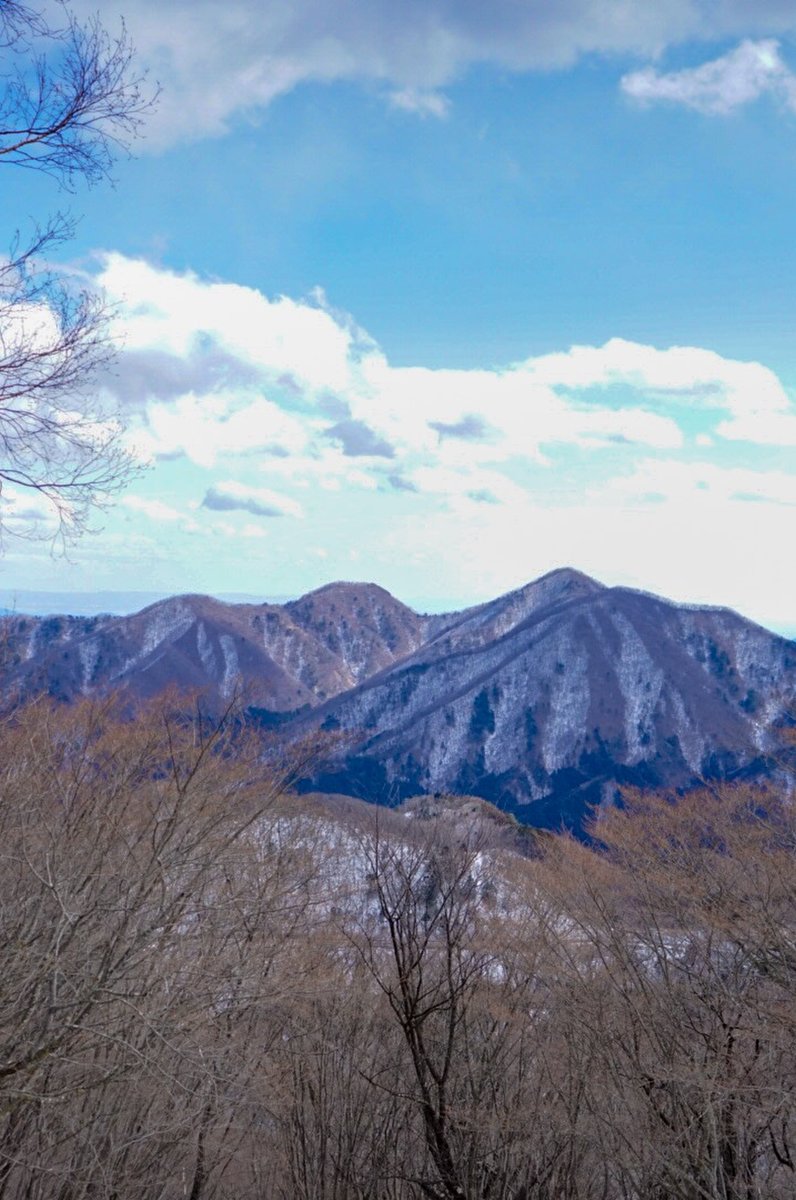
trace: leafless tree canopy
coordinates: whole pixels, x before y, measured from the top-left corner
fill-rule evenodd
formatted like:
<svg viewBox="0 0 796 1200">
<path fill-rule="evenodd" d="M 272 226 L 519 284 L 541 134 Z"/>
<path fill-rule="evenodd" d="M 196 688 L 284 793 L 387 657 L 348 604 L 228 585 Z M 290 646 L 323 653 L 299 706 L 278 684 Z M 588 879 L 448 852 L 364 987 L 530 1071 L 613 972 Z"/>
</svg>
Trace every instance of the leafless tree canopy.
<svg viewBox="0 0 796 1200">
<path fill-rule="evenodd" d="M 636 796 L 600 823 L 600 850 L 550 836 L 531 860 L 496 840 L 486 824 L 378 813 L 340 816 L 286 791 L 287 778 L 237 722 L 203 727 L 163 701 L 128 719 L 109 701 L 66 710 L 39 703 L 0 723 L 0 1199 L 38 1200 L 499 1200 L 790 1200 L 796 1186 L 796 817 L 776 795 L 728 787 L 679 800 Z"/>
<path fill-rule="evenodd" d="M 0 531 L 66 540 L 84 531 L 91 515 L 126 483 L 137 466 L 123 447 L 120 422 L 98 403 L 94 389 L 98 371 L 106 365 L 113 350 L 108 333 L 108 314 L 99 295 L 75 288 L 46 266 L 52 251 L 71 236 L 72 220 L 58 213 L 26 235 L 9 229 L 10 251 L 0 263 L 0 511 Z M 133 138 L 153 99 L 136 72 L 125 29 L 113 38 L 96 19 L 80 24 L 64 6 L 59 27 L 47 21 L 42 13 L 11 0 L 0 0 L 0 166 L 34 169 L 52 175 L 62 189 L 72 191 L 80 180 L 91 185 L 107 177 L 117 152 Z"/>
</svg>

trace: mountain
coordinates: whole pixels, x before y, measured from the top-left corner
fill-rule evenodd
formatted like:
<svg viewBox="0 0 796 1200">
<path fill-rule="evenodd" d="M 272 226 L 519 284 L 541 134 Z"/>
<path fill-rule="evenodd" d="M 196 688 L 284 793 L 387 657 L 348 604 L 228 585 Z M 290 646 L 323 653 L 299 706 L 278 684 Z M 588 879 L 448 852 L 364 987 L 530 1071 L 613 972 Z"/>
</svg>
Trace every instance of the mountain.
<svg viewBox="0 0 796 1200">
<path fill-rule="evenodd" d="M 684 787 L 703 777 L 724 777 L 767 770 L 765 756 L 777 743 L 777 726 L 793 708 L 796 694 L 796 646 L 727 610 L 685 607 L 629 589 L 605 587 L 574 571 L 561 570 L 493 602 L 451 618 L 432 618 L 428 640 L 410 655 L 296 720 L 298 728 L 342 731 L 344 748 L 317 772 L 312 786 L 393 801 L 420 792 L 471 792 L 487 798 L 530 824 L 549 828 L 563 823 L 579 830 L 590 807 L 614 796 L 619 785 Z"/>
<path fill-rule="evenodd" d="M 423 617 L 374 584 L 334 583 L 284 605 L 228 604 L 202 596 L 182 596 L 159 602 L 132 616 L 3 618 L 2 680 L 5 694 L 30 696 L 43 692 L 65 701 L 124 685 L 133 697 L 148 697 L 168 685 L 204 689 L 206 706 L 218 708 L 241 692 L 254 715 L 267 724 L 279 724 L 286 737 L 333 730 L 332 748 L 301 786 L 391 803 L 419 793 L 465 793 L 482 796 L 534 826 L 580 828 L 589 807 L 611 798 L 619 785 L 684 787 L 700 778 L 768 772 L 766 757 L 796 700 L 796 646 L 726 609 L 686 607 L 630 589 L 607 587 L 573 570 L 563 568 L 493 601 L 456 613 Z"/>
<path fill-rule="evenodd" d="M 332 584 L 286 605 L 228 604 L 205 596 L 185 595 L 158 602 L 131 616 L 63 617 L 8 617 L 3 620 L 0 663 L 5 691 L 28 697 L 43 693 L 64 701 L 122 686 L 139 699 L 156 694 L 171 684 L 181 689 L 202 689 L 209 708 L 220 708 L 235 694 L 242 694 L 247 702 L 276 713 L 314 705 L 353 686 L 421 645 L 426 621 L 375 584 Z"/>
</svg>

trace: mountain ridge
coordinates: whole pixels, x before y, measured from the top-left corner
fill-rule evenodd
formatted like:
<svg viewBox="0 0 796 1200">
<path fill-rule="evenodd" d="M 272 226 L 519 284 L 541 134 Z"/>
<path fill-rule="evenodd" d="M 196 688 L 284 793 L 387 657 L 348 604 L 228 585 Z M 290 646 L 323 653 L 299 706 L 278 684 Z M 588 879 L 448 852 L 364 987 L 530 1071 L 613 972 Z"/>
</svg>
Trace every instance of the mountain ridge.
<svg viewBox="0 0 796 1200">
<path fill-rule="evenodd" d="M 776 721 L 784 719 L 794 693 L 795 647 L 728 609 L 685 606 L 623 588 L 606 588 L 534 610 L 490 643 L 449 648 L 444 660 L 433 662 L 434 641 L 357 687 L 297 719 L 306 731 L 320 724 L 353 737 L 346 760 L 322 776 L 323 786 L 342 788 L 345 777 L 398 800 L 415 791 L 472 791 L 536 823 L 555 824 L 568 806 L 567 823 L 581 829 L 588 807 L 614 795 L 618 785 L 688 786 L 705 776 L 722 776 L 753 767 L 774 746 Z M 440 680 L 448 666 L 451 677 Z"/>
<path fill-rule="evenodd" d="M 152 697 L 168 685 L 201 692 L 210 712 L 242 694 L 255 720 L 277 723 L 286 738 L 335 731 L 335 747 L 301 787 L 383 799 L 405 799 L 414 793 L 463 792 L 479 795 L 533 823 L 582 826 L 588 807 L 613 797 L 618 786 L 632 783 L 680 788 L 697 779 L 759 769 L 796 697 L 796 645 L 726 608 L 677 604 L 635 589 L 607 586 L 571 568 L 559 568 L 502 596 L 455 613 L 419 614 L 375 583 L 332 582 L 284 604 L 234 604 L 195 594 L 170 597 L 126 617 L 2 617 L 3 645 L 0 673 L 5 694 L 24 698 L 43 693 L 65 702 L 123 687 L 134 699 Z"/>
</svg>

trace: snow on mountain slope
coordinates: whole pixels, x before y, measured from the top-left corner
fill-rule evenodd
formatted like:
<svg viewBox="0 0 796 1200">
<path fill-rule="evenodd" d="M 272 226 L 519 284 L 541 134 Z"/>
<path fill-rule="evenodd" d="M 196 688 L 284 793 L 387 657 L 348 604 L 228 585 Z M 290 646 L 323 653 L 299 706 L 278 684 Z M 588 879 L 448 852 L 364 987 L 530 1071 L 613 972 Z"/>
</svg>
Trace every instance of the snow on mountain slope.
<svg viewBox="0 0 796 1200">
<path fill-rule="evenodd" d="M 203 596 L 180 596 L 156 603 L 131 616 L 71 617 L 9 617 L 3 620 L 4 641 L 0 664 L 5 689 L 31 696 L 42 693 L 66 700 L 123 686 L 136 696 L 151 696 L 169 685 L 206 692 L 208 703 L 219 706 L 238 693 L 250 704 L 276 713 L 312 705 L 343 691 L 416 648 L 421 643 L 425 621 L 376 585 L 333 584 L 287 605 L 226 604 Z"/>
<path fill-rule="evenodd" d="M 315 784 L 384 801 L 423 791 L 471 792 L 488 798 L 535 824 L 580 826 L 587 806 L 613 794 L 618 782 L 679 787 L 703 775 L 727 775 L 760 761 L 775 742 L 774 722 L 792 708 L 796 691 L 796 647 L 727 610 L 686 608 L 641 593 L 558 579 L 577 586 L 553 589 L 537 603 L 524 604 L 517 593 L 505 609 L 476 615 L 443 630 L 412 655 L 296 721 L 298 728 L 326 728 L 347 734 L 345 748 L 316 775 Z"/>
<path fill-rule="evenodd" d="M 619 783 L 681 787 L 697 778 L 763 770 L 780 722 L 796 710 L 796 646 L 727 610 L 684 607 L 629 589 L 609 588 L 575 571 L 563 568 L 483 605 L 442 616 L 421 616 L 372 583 L 333 583 L 285 605 L 227 604 L 201 596 L 180 596 L 151 605 L 132 617 L 3 617 L 0 677 L 5 695 L 48 694 L 64 701 L 124 686 L 134 698 L 154 695 L 168 685 L 204 691 L 206 705 L 219 707 L 238 696 L 266 723 L 278 722 L 287 737 L 323 730 L 336 731 L 335 748 L 305 786 L 383 802 L 419 793 L 460 792 L 488 798 L 534 825 L 579 827 L 589 806 L 613 796 Z"/>
</svg>

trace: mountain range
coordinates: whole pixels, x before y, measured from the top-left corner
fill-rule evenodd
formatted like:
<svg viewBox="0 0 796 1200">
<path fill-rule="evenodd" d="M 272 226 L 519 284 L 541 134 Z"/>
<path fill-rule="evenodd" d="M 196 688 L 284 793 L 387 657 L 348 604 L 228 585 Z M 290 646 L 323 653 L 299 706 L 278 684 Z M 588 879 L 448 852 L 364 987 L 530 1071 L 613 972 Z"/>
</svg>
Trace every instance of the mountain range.
<svg viewBox="0 0 796 1200">
<path fill-rule="evenodd" d="M 632 589 L 607 587 L 572 569 L 560 569 L 486 604 L 444 615 L 420 615 L 372 583 L 332 583 L 287 604 L 230 604 L 193 594 L 160 601 L 131 616 L 3 618 L 0 676 L 6 694 L 25 698 L 44 693 L 64 702 L 123 686 L 134 699 L 155 695 L 169 685 L 203 691 L 206 706 L 217 709 L 239 694 L 254 717 L 287 739 L 326 732 L 335 733 L 301 787 L 391 803 L 422 793 L 466 793 L 490 800 L 531 825 L 581 829 L 586 815 L 624 785 L 686 787 L 699 779 L 772 775 L 782 726 L 789 724 L 796 700 L 796 645 L 725 609 L 682 606 Z"/>
</svg>

